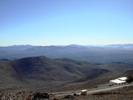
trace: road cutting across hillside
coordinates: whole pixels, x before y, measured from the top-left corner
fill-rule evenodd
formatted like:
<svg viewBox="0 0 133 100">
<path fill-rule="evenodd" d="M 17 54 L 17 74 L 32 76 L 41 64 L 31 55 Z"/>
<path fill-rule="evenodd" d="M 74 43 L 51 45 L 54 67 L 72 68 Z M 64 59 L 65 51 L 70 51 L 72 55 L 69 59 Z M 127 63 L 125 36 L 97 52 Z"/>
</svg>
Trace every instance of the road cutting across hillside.
<svg viewBox="0 0 133 100">
<path fill-rule="evenodd" d="M 91 94 L 101 92 L 108 91 L 120 88 L 128 86 L 132 86 L 133 84 L 133 83 L 131 84 L 117 85 L 105 87 L 101 88 L 87 89 L 87 94 Z M 82 91 L 78 90 L 77 91 L 73 91 L 61 92 L 52 93 L 55 94 L 56 96 L 60 96 L 71 95 L 75 95 L 73 94 L 78 93 L 78 94 Z"/>
</svg>

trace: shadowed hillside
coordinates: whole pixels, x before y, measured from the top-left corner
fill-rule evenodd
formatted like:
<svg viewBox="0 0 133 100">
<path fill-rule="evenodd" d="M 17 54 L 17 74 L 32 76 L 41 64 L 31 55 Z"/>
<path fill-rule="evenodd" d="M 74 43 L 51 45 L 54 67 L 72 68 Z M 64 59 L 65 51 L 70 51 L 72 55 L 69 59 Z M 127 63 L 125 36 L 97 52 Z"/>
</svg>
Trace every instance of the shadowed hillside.
<svg viewBox="0 0 133 100">
<path fill-rule="evenodd" d="M 63 82 L 64 83 L 76 80 L 86 76 L 92 76 L 99 73 L 99 74 L 106 69 L 99 68 L 95 66 L 90 65 L 90 63 L 79 62 L 77 61 L 66 59 L 59 60 L 55 59 L 51 59 L 46 57 L 40 56 L 42 57 L 34 57 L 24 58 L 16 60 L 1 60 L 0 63 L 0 80 L 4 80 L 2 81 L 1 82 L 1 88 L 14 87 L 18 87 L 30 85 L 38 85 L 36 84 L 44 85 L 48 83 L 57 83 L 57 84 L 61 82 L 61 83 Z M 10 81 L 10 85 L 9 83 Z"/>
<path fill-rule="evenodd" d="M 133 70 L 128 70 L 130 71 L 126 71 L 124 74 L 125 76 L 129 76 L 133 77 Z"/>
<path fill-rule="evenodd" d="M 30 89 L 36 89 L 48 88 L 52 86 L 54 87 L 59 85 L 68 83 L 69 81 L 70 87 L 76 85 L 75 88 L 76 90 L 76 86 L 81 87 L 82 87 L 89 82 L 91 82 L 91 85 L 89 86 L 94 86 L 97 84 L 101 84 L 108 81 L 110 79 L 119 75 L 120 75 L 125 72 L 133 69 L 133 65 L 132 64 L 122 63 L 96 63 L 79 61 L 68 59 L 52 59 L 42 56 L 38 56 L 40 57 L 32 57 L 24 58 L 16 60 L 0 60 L 0 80 L 3 80 L 1 81 L 0 82 L 0 89 L 11 89 L 22 88 L 26 87 Z M 63 86 L 62 88 L 60 86 L 60 89 L 64 89 L 66 90 L 67 89 Z M 57 88 L 54 89 L 57 90 Z"/>
</svg>

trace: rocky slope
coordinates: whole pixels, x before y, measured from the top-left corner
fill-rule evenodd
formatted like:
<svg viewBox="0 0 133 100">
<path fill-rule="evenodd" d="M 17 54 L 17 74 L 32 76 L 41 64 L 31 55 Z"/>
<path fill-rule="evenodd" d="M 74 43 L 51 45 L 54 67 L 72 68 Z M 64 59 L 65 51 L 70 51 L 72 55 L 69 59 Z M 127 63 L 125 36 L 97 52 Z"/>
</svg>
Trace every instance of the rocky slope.
<svg viewBox="0 0 133 100">
<path fill-rule="evenodd" d="M 56 59 L 52 59 L 42 56 L 38 57 L 32 57 L 24 58 L 16 60 L 0 60 L 0 79 L 1 80 L 0 83 L 1 83 L 0 87 L 2 88 L 15 87 L 13 88 L 18 87 L 24 85 L 35 85 L 39 87 L 41 85 L 45 85 L 47 83 L 57 83 L 64 82 L 64 83 L 76 80 L 87 76 L 88 77 L 92 77 L 93 75 L 97 75 L 103 72 L 108 72 L 108 70 L 106 69 L 99 68 L 93 64 L 92 64 L 88 62 L 84 63 L 84 62 L 77 61 L 66 59 L 60 59 L 62 60 Z M 39 86 L 37 85 L 38 83 L 39 85 Z"/>
</svg>

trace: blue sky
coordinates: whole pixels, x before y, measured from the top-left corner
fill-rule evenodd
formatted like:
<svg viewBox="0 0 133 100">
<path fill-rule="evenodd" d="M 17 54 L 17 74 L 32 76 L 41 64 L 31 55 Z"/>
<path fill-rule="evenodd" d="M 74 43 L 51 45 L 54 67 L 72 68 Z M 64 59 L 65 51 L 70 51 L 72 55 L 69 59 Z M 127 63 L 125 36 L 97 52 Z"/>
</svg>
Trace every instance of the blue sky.
<svg viewBox="0 0 133 100">
<path fill-rule="evenodd" d="M 0 46 L 17 45 L 23 44 L 40 45 L 67 45 L 71 44 L 90 45 L 95 45 L 116 44 L 120 44 L 133 43 L 133 0 L 0 0 Z"/>
</svg>

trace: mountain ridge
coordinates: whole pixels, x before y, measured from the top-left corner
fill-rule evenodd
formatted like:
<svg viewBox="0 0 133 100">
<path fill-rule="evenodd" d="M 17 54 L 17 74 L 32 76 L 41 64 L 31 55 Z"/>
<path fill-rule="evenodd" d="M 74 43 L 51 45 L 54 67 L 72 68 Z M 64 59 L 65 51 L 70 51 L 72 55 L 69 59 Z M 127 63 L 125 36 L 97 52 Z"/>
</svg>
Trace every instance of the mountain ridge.
<svg viewBox="0 0 133 100">
<path fill-rule="evenodd" d="M 72 44 L 74 45 L 62 46 L 33 46 L 29 45 L 23 46 L 25 45 L 19 46 L 1 47 L 0 48 L 0 59 L 18 59 L 27 57 L 44 56 L 48 57 L 49 58 L 55 59 L 55 58 L 59 59 L 66 58 L 76 60 L 84 61 L 101 62 L 99 63 L 106 62 L 123 62 L 132 63 L 133 59 L 133 44 L 128 44 L 120 45 L 122 44 L 115 46 L 117 45 L 99 46 L 86 46 L 76 45 Z"/>
<path fill-rule="evenodd" d="M 99 84 L 100 80 L 100 79 L 104 79 L 105 81 L 115 76 L 120 75 L 126 71 L 132 70 L 133 68 L 133 64 L 121 63 L 120 62 L 116 63 L 97 63 L 85 61 L 79 61 L 66 58 L 62 59 L 54 59 L 48 58 L 44 56 L 38 56 L 36 57 L 28 57 L 15 60 L 0 60 L 0 80 L 4 80 L 2 81 L 0 81 L 0 89 L 4 88 L 6 89 L 10 88 L 11 89 L 16 89 L 22 87 L 27 87 L 27 89 L 32 88 L 32 90 L 34 86 L 34 89 L 42 88 L 42 86 L 45 88 L 49 88 L 50 84 L 53 86 L 59 85 L 64 83 L 68 84 L 68 82 L 71 82 L 75 84 L 75 85 L 80 82 L 83 84 L 82 82 L 91 82 L 92 79 L 95 80 L 95 77 L 97 81 L 93 81 Z M 91 83 L 90 83 L 88 84 L 95 85 Z"/>
<path fill-rule="evenodd" d="M 2 88 L 9 89 L 7 88 L 13 89 L 21 87 L 33 87 L 34 85 L 38 87 L 35 88 L 38 88 L 42 86 L 43 84 L 43 87 L 50 87 L 46 85 L 48 84 L 57 84 L 70 82 L 81 78 L 87 76 L 92 76 L 97 73 L 99 73 L 99 74 L 103 71 L 105 71 L 105 69 L 100 68 L 96 68 L 94 65 L 93 67 L 88 65 L 90 63 L 85 63 L 71 60 L 62 60 L 52 59 L 42 56 L 38 56 L 40 57 L 31 57 L 23 58 L 15 60 L 0 60 L 0 80 L 4 80 L 2 81 L 0 81 L 0 91 Z M 109 71 L 107 70 L 106 70 L 107 72 Z M 39 83 L 39 87 L 38 85 Z M 82 64 L 79 64 L 80 63 Z"/>
</svg>

